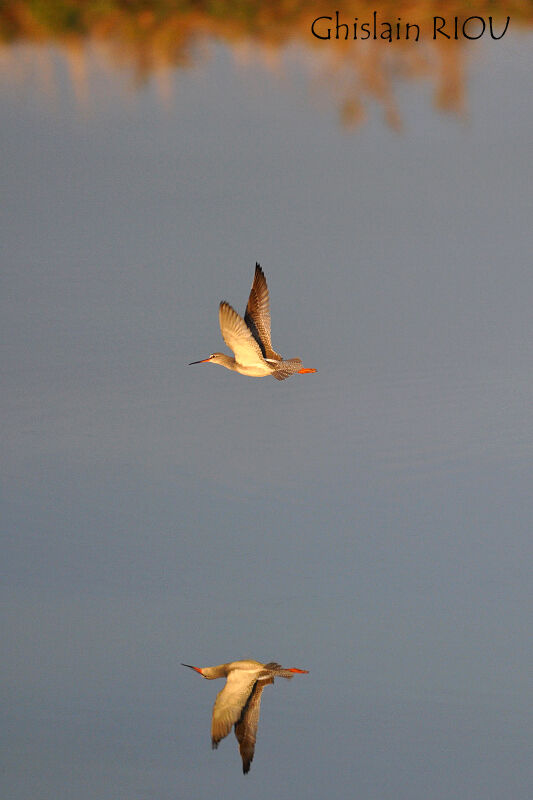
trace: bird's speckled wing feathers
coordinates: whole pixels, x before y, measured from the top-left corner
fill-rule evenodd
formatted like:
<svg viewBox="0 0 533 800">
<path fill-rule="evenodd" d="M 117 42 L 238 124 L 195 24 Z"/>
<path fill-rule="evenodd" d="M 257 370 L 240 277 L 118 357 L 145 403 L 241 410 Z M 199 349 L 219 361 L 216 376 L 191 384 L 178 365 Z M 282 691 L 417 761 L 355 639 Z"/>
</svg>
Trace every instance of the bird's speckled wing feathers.
<svg viewBox="0 0 533 800">
<path fill-rule="evenodd" d="M 239 669 L 229 672 L 224 688 L 218 694 L 213 709 L 211 734 L 213 748 L 216 748 L 220 740 L 224 738 L 230 731 L 232 726 L 240 720 L 243 710 L 249 699 L 260 673 L 256 670 L 245 670 Z"/>
<path fill-rule="evenodd" d="M 246 323 L 234 309 L 227 302 L 221 302 L 219 309 L 219 319 L 221 331 L 224 340 L 227 345 L 234 353 L 236 361 L 244 366 L 252 366 L 265 363 L 260 347 Z"/>
<path fill-rule="evenodd" d="M 279 381 L 284 380 L 299 371 L 302 367 L 302 361 L 298 358 L 293 358 L 282 361 L 275 365 L 272 375 L 274 377 Z"/>
<path fill-rule="evenodd" d="M 242 711 L 241 717 L 235 725 L 235 734 L 239 744 L 239 748 L 243 764 L 243 774 L 248 773 L 254 754 L 260 711 L 261 695 L 265 686 L 274 683 L 274 677 L 265 678 L 257 680 L 245 706 Z"/>
<path fill-rule="evenodd" d="M 269 303 L 269 292 L 265 276 L 261 267 L 256 262 L 255 274 L 246 310 L 244 319 L 249 328 L 261 347 L 264 357 L 268 359 L 281 360 L 283 357 L 273 350 L 271 342 L 271 321 Z"/>
</svg>

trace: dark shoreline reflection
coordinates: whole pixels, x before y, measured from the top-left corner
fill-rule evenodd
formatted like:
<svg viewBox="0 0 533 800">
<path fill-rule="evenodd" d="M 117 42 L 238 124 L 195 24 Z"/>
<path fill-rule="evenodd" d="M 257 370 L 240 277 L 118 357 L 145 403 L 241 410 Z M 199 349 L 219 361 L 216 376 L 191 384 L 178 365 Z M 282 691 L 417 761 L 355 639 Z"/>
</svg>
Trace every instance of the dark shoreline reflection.
<svg viewBox="0 0 533 800">
<path fill-rule="evenodd" d="M 369 104 L 376 103 L 383 109 L 386 121 L 393 129 L 401 127 L 401 115 L 394 96 L 397 82 L 419 82 L 420 87 L 430 80 L 434 106 L 441 112 L 458 113 L 465 111 L 466 59 L 477 52 L 476 43 L 490 39 L 489 17 L 498 35 L 504 30 L 508 14 L 511 20 L 504 36 L 532 28 L 533 7 L 488 0 L 476 4 L 475 10 L 466 0 L 448 4 L 444 10 L 419 2 L 411 3 L 383 2 L 378 6 L 369 2 L 336 2 L 329 7 L 323 3 L 230 1 L 217 3 L 157 1 L 125 3 L 114 0 L 101 4 L 80 4 L 75 0 L 49 0 L 45 3 L 25 1 L 4 4 L 0 9 L 0 37 L 3 68 L 9 80 L 24 71 L 34 80 L 37 75 L 44 90 L 53 95 L 55 67 L 51 47 L 65 59 L 77 101 L 83 103 L 90 94 L 89 66 L 96 59 L 108 71 L 128 73 L 138 86 L 154 79 L 164 102 L 173 94 L 170 72 L 196 66 L 204 61 L 210 44 L 223 43 L 238 59 L 257 60 L 263 65 L 296 55 L 313 82 L 318 74 L 321 89 L 337 105 L 341 125 L 348 127 L 364 122 Z M 459 26 L 472 15 L 487 22 L 485 35 L 477 41 L 453 37 L 455 19 Z M 444 14 L 451 39 L 435 35 L 434 14 Z M 392 41 L 366 36 L 366 30 L 385 36 L 389 24 Z M 323 20 L 315 29 L 323 38 L 329 29 L 329 41 L 312 34 L 313 21 L 322 16 Z M 406 22 L 411 23 L 410 40 L 405 39 Z M 347 39 L 336 38 L 336 23 Z M 33 45 L 31 51 L 18 49 L 16 44 Z M 502 40 L 492 39 L 489 46 L 502 47 Z"/>
</svg>

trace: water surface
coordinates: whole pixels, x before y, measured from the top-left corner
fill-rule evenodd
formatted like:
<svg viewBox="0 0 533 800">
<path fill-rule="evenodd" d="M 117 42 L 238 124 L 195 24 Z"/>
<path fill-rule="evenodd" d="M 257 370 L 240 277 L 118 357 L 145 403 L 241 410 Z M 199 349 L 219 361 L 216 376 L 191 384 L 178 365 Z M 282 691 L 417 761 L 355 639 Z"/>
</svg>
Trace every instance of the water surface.
<svg viewBox="0 0 533 800">
<path fill-rule="evenodd" d="M 310 669 L 310 675 L 265 691 L 256 757 L 245 787 L 251 797 L 472 798 L 531 797 L 531 643 L 532 328 L 530 103 L 531 41 L 525 34 L 467 51 L 460 116 L 433 107 L 431 85 L 392 81 L 391 88 L 404 133 L 396 132 L 380 98 L 364 95 L 365 122 L 354 129 L 338 123 L 339 82 L 326 83 L 311 52 L 284 53 L 282 72 L 262 66 L 254 51 L 244 68 L 222 44 L 171 77 L 167 96 L 151 73 L 144 88 L 131 90 L 128 71 L 104 73 L 97 53 L 86 51 L 87 94 L 79 96 L 60 49 L 49 50 L 55 64 L 48 95 L 36 81 L 4 79 L 2 94 L 3 209 L 2 258 L 4 533 L 2 549 L 4 753 L 3 796 L 14 798 L 111 798 L 233 796 L 243 788 L 237 746 L 231 736 L 212 754 L 209 741 L 210 709 L 218 686 L 187 675 L 178 662 L 206 665 L 248 656 Z M 274 346 L 319 371 L 284 382 L 251 380 L 209 365 L 186 366 L 222 347 L 216 312 L 222 298 L 243 312 L 256 259 L 264 266 L 271 290 Z M 10 59 L 40 56 L 26 43 Z"/>
</svg>

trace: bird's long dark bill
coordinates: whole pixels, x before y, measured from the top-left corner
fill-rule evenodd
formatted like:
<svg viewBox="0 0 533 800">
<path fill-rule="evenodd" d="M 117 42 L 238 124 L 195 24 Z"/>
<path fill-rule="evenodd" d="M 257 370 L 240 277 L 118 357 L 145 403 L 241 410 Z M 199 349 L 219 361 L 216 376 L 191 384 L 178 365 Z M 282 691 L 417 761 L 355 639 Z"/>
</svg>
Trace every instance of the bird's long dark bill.
<svg viewBox="0 0 533 800">
<path fill-rule="evenodd" d="M 185 664 L 181 662 L 180 661 L 181 665 L 182 665 L 187 667 L 197 672 L 201 673 L 201 669 L 191 665 Z"/>
<path fill-rule="evenodd" d="M 207 358 L 209 359 L 205 359 L 193 362 L 190 362 L 189 365 L 199 364 L 201 363 L 205 363 L 209 361 L 211 359 Z M 187 666 L 189 665 L 184 665 Z"/>
</svg>

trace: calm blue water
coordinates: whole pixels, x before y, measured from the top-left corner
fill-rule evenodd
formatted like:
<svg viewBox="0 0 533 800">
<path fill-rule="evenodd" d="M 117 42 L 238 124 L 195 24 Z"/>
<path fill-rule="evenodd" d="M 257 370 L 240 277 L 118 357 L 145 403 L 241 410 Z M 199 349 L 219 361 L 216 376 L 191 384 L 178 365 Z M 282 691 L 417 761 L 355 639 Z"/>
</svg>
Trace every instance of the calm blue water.
<svg viewBox="0 0 533 800">
<path fill-rule="evenodd" d="M 197 67 L 173 77 L 172 103 L 165 105 L 154 82 L 136 94 L 94 63 L 87 104 L 77 101 L 63 67 L 57 66 L 54 102 L 32 82 L 2 88 L 3 211 L 2 256 L 4 535 L 2 547 L 4 763 L 2 796 L 13 798 L 168 798 L 233 797 L 244 781 L 233 735 L 212 754 L 209 739 L 210 712 L 218 685 L 204 682 L 178 665 L 180 661 L 204 666 L 246 657 L 310 669 L 310 674 L 265 690 L 256 756 L 245 786 L 248 796 L 499 800 L 531 797 L 531 708 L 532 328 L 530 103 L 531 51 L 527 37 L 476 50 L 467 71 L 467 115 L 459 119 L 436 113 L 424 84 L 396 89 L 405 132 L 388 129 L 379 106 L 368 103 L 369 122 L 352 132 L 338 126 L 333 87 L 316 97 L 304 61 L 288 62 L 286 80 L 255 65 L 241 69 L 221 47 Z M 284 382 L 246 379 L 212 365 L 186 366 L 222 347 L 216 310 L 224 298 L 243 313 L 256 259 L 264 266 L 271 290 L 274 347 L 319 371 Z"/>
</svg>

